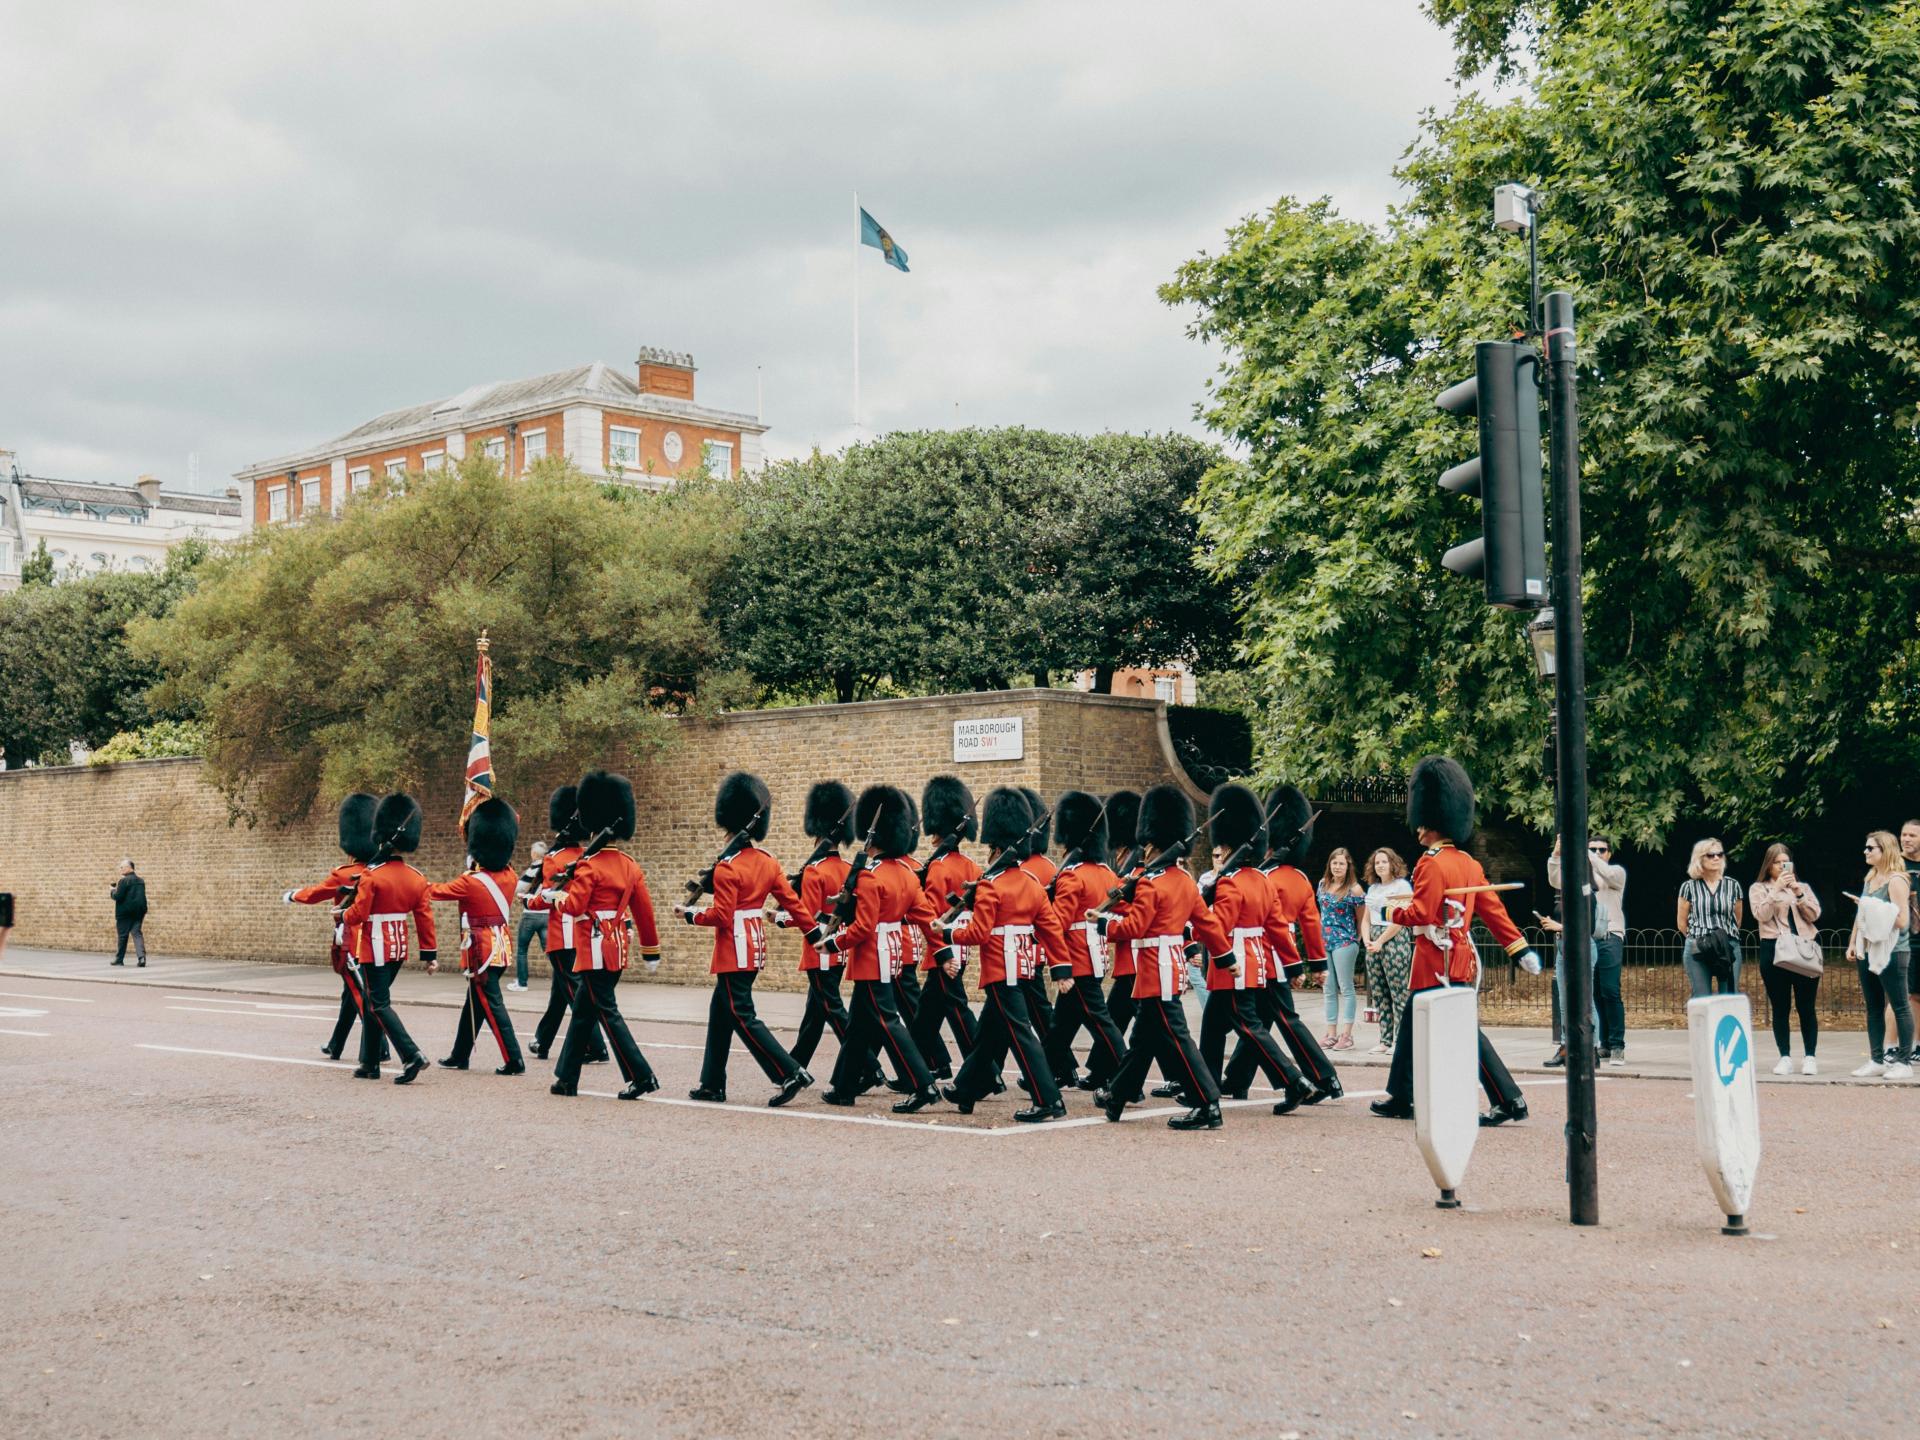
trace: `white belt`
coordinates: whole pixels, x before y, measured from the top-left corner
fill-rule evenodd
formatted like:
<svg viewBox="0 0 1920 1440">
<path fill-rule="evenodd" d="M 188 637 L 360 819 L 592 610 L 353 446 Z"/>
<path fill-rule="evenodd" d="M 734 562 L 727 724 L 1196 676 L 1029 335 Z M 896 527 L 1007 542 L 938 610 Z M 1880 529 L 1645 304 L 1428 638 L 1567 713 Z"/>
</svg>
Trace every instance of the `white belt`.
<svg viewBox="0 0 1920 1440">
<path fill-rule="evenodd" d="M 1250 983 L 1263 983 L 1264 976 L 1260 982 L 1253 982 L 1250 977 L 1249 952 L 1251 942 L 1262 939 L 1265 933 L 1264 927 L 1238 927 L 1232 931 L 1232 952 L 1240 963 L 1235 978 L 1234 989 L 1247 989 Z"/>
<path fill-rule="evenodd" d="M 589 937 L 589 948 L 590 968 L 596 970 L 607 968 L 603 951 L 603 930 L 596 924 Z M 591 911 L 593 919 L 604 923 L 617 920 L 620 914 L 618 909 Z"/>
<path fill-rule="evenodd" d="M 764 963 L 766 954 L 764 913 L 758 909 L 750 910 L 736 910 L 733 917 L 733 941 L 737 968 L 744 970 L 759 969 Z"/>
<path fill-rule="evenodd" d="M 1027 975 L 1019 972 L 1030 948 L 1019 943 L 1024 938 L 1030 940 L 1034 933 L 1034 927 L 1030 924 L 1014 924 L 994 927 L 992 933 L 1002 938 L 1003 961 L 1011 961 L 1009 968 L 1011 979 L 1031 978 Z M 1037 970 L 1037 955 L 1033 959 Z"/>
<path fill-rule="evenodd" d="M 1151 936 L 1134 941 L 1137 966 L 1145 957 L 1139 953 L 1144 948 L 1158 952 L 1157 964 L 1160 996 L 1164 999 L 1176 997 L 1181 993 L 1181 985 L 1184 974 L 1184 954 L 1185 942 L 1183 936 Z"/>
<path fill-rule="evenodd" d="M 1076 923 L 1073 928 L 1083 933 L 1090 959 L 1092 976 L 1097 979 L 1105 976 L 1107 968 L 1107 945 L 1104 937 L 1100 934 L 1097 921 L 1083 920 Z"/>
<path fill-rule="evenodd" d="M 371 914 L 368 921 L 372 943 L 372 963 L 379 966 L 388 963 L 384 926 L 398 921 L 402 926 L 400 949 L 401 959 L 405 959 L 405 924 L 410 917 L 409 912 Z"/>
</svg>

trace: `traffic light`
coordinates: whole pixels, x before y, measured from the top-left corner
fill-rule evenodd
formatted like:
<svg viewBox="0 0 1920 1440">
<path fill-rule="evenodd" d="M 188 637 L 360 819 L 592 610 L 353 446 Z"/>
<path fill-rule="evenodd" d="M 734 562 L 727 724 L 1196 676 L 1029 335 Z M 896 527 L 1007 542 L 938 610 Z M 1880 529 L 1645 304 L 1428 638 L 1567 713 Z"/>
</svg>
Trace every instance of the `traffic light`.
<svg viewBox="0 0 1920 1440">
<path fill-rule="evenodd" d="M 1451 414 L 1477 416 L 1480 454 L 1446 471 L 1439 480 L 1445 490 L 1481 497 L 1482 536 L 1450 548 L 1441 561 L 1448 571 L 1468 576 L 1484 575 L 1488 604 L 1501 608 L 1534 611 L 1547 603 L 1545 536 L 1538 388 L 1539 355 L 1531 345 L 1485 341 L 1476 345 L 1476 376 L 1449 387 L 1437 397 L 1437 406 Z"/>
</svg>

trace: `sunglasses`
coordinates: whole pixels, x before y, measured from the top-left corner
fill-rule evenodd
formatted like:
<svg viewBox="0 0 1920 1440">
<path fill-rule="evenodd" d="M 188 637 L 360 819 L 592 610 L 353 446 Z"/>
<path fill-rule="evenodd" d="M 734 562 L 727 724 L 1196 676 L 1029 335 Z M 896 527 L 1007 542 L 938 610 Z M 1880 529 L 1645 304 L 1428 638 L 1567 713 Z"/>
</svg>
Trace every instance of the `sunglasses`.
<svg viewBox="0 0 1920 1440">
<path fill-rule="evenodd" d="M 1710 852 L 1705 852 L 1702 858 L 1707 859 L 1724 858 L 1724 851 L 1712 851 Z"/>
<path fill-rule="evenodd" d="M 1609 852 L 1609 847 L 1603 844 L 1593 844 L 1588 847 L 1590 853 L 1599 854 L 1604 854 Z"/>
<path fill-rule="evenodd" d="M 1881 847 L 1876 844 L 1868 844 L 1863 847 L 1865 853 L 1876 853 L 1880 851 Z"/>
</svg>

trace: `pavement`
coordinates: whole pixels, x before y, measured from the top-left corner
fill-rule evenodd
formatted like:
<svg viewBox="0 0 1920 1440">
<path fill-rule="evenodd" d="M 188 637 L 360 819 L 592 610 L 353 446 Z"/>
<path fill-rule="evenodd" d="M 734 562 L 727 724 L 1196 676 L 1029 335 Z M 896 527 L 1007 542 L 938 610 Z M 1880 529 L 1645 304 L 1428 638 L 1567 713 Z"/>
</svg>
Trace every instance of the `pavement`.
<svg viewBox="0 0 1920 1440">
<path fill-rule="evenodd" d="M 100 984 L 95 960 L 8 950 L 0 983 L 0 1314 L 0 1426 L 9 1437 L 375 1435 L 914 1437 L 1473 1436 L 1561 1433 L 1686 1436 L 1878 1435 L 1909 1427 L 1916 1337 L 1912 1098 L 1883 1087 L 1778 1086 L 1762 1099 L 1764 1150 L 1748 1239 L 1727 1239 L 1699 1168 L 1687 1087 L 1608 1073 L 1599 1083 L 1601 1226 L 1566 1224 L 1563 1080 L 1523 1073 L 1533 1119 L 1479 1133 L 1460 1211 L 1439 1212 L 1409 1125 L 1367 1115 L 1368 1076 L 1350 1072 L 1348 1097 L 1274 1118 L 1262 1096 L 1230 1110 L 1222 1131 L 1176 1135 L 1149 1105 L 1110 1125 L 1073 1093 L 1066 1122 L 1014 1125 L 1012 1092 L 963 1117 L 945 1106 L 904 1119 L 875 1099 L 834 1111 L 811 1090 L 780 1110 L 748 1057 L 735 1051 L 729 1105 L 692 1104 L 701 992 L 634 984 L 622 993 L 665 1088 L 637 1105 L 616 1103 L 610 1066 L 590 1067 L 575 1100 L 548 1095 L 544 1065 L 519 1078 L 431 1069 L 409 1088 L 359 1081 L 315 1052 L 336 1001 L 328 971 L 169 961 Z M 458 981 L 409 976 L 401 1012 L 430 1056 L 445 1053 Z"/>
<path fill-rule="evenodd" d="M 303 1000 L 338 998 L 340 984 L 329 967 L 152 955 L 146 968 L 110 966 L 111 954 L 9 946 L 0 957 L 0 976 L 63 978 L 90 982 L 252 994 Z M 648 981 L 643 967 L 634 966 L 621 985 L 621 1010 L 632 1020 L 705 1026 L 710 992 L 708 988 Z M 1770 1069 L 1775 1058 L 1764 1014 L 1755 1017 L 1763 1052 L 1758 1077 L 1762 1083 L 1800 1086 L 1855 1085 L 1906 1087 L 1918 1083 L 1852 1079 L 1849 1072 L 1867 1057 L 1865 1032 L 1827 1031 L 1820 1076 L 1774 1076 Z M 1686 1029 L 1629 1029 L 1625 1066 L 1603 1066 L 1601 1073 L 1617 1078 L 1690 1080 L 1689 1040 Z M 466 984 L 451 966 L 430 977 L 419 965 L 408 965 L 396 977 L 393 992 L 397 1005 L 457 1008 L 465 1003 Z M 1537 1027 L 1487 1027 L 1487 1033 L 1514 1073 L 1564 1074 L 1544 1063 L 1556 1049 L 1547 1031 Z M 787 1036 L 798 1026 L 804 1004 L 802 993 L 756 988 L 757 1011 L 775 1032 Z M 1354 1026 L 1355 1049 L 1331 1054 L 1339 1069 L 1384 1067 L 1391 1057 L 1372 1053 L 1379 1027 L 1362 1022 Z M 527 992 L 504 992 L 512 1014 L 529 1016 L 527 1029 L 546 1007 L 547 977 L 535 974 Z M 1300 1009 L 1320 1034 L 1321 991 L 1306 991 L 1299 998 Z M 1198 1032 L 1199 998 L 1189 996 L 1189 1024 Z"/>
</svg>

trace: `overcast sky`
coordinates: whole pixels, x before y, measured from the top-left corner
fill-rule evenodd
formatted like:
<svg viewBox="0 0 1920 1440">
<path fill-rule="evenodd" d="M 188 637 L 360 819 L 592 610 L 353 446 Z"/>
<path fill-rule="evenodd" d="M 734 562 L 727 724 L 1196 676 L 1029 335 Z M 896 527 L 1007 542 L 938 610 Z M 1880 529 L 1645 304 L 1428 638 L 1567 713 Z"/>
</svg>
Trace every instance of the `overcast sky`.
<svg viewBox="0 0 1920 1440">
<path fill-rule="evenodd" d="M 702 401 L 752 411 L 759 369 L 774 455 L 841 446 L 852 436 L 853 192 L 911 255 L 908 276 L 861 252 L 863 418 L 867 431 L 1007 422 L 1078 431 L 1197 429 L 1191 414 L 1213 362 L 1153 292 L 1179 264 L 1281 194 L 1330 194 L 1347 213 L 1377 219 L 1394 196 L 1389 173 L 1426 107 L 1450 103 L 1450 51 L 1413 0 L 1254 0 L 1186 5 L 1115 0 L 951 0 L 947 3 L 496 4 L 333 0 L 221 5 L 0 2 L 0 440 L 33 474 L 124 483 L 143 470 L 183 487 L 195 452 L 200 489 L 221 490 L 236 467 L 326 439 L 386 409 L 593 360 L 628 367 L 642 343 L 694 352 Z"/>
</svg>

